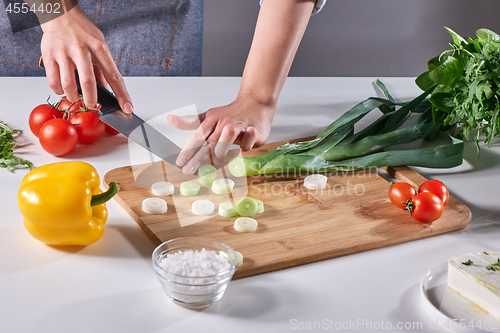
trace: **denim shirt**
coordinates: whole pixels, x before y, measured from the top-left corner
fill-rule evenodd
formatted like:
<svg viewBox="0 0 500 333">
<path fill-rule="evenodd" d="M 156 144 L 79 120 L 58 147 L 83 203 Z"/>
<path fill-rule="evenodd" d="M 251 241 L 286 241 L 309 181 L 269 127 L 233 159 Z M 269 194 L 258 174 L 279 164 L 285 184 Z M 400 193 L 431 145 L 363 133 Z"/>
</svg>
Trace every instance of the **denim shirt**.
<svg viewBox="0 0 500 333">
<path fill-rule="evenodd" d="M 77 3 L 99 29 L 103 32 L 107 44 L 118 68 L 123 76 L 201 76 L 203 24 L 203 0 L 81 0 Z M 45 70 L 37 66 L 41 54 L 40 47 L 42 32 L 40 26 L 13 33 L 5 10 L 0 10 L 0 76 L 45 76 Z"/>
</svg>

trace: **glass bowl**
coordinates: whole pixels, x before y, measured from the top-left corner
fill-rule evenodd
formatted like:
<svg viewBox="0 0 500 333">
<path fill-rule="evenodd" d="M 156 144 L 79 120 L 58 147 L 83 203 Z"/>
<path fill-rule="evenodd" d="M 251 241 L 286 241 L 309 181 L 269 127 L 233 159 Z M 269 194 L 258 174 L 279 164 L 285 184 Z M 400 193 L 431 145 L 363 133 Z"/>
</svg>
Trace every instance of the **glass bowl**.
<svg viewBox="0 0 500 333">
<path fill-rule="evenodd" d="M 163 243 L 156 248 L 152 255 L 152 259 L 155 271 L 164 291 L 169 299 L 175 303 L 186 308 L 195 309 L 202 309 L 208 307 L 222 297 L 234 273 L 237 260 L 236 254 L 232 248 L 221 242 L 211 239 L 190 237 L 173 239 Z M 170 272 L 160 265 L 161 261 L 169 254 L 187 250 L 196 250 L 201 251 L 202 249 L 214 251 L 226 257 L 230 267 L 226 270 L 210 276 L 184 276 Z"/>
</svg>

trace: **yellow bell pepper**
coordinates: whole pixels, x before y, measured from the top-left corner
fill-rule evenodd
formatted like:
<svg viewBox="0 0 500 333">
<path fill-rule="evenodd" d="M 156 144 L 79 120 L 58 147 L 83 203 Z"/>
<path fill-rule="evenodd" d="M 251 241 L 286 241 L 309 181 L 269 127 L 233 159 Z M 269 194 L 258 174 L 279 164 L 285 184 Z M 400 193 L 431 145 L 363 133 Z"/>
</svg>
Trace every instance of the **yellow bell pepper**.
<svg viewBox="0 0 500 333">
<path fill-rule="evenodd" d="M 17 196 L 19 208 L 24 218 L 24 226 L 32 236 L 41 242 L 52 245 L 88 245 L 94 243 L 102 237 L 107 216 L 105 202 L 118 192 L 118 184 L 111 183 L 107 192 L 103 193 L 99 188 L 100 180 L 96 170 L 92 165 L 82 162 L 62 162 L 45 165 L 37 168 L 28 173 L 23 179 Z"/>
</svg>

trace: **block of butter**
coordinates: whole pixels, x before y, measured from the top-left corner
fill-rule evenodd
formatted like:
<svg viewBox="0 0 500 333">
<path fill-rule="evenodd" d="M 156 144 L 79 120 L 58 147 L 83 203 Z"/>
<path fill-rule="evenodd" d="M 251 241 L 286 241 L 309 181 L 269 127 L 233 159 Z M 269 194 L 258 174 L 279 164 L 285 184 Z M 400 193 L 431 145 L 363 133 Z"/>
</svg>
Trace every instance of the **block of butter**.
<svg viewBox="0 0 500 333">
<path fill-rule="evenodd" d="M 460 256 L 450 258 L 448 262 L 448 286 L 452 289 L 466 298 L 476 304 L 498 320 L 500 320 L 500 253 L 496 252 L 482 251 L 477 251 Z"/>
</svg>

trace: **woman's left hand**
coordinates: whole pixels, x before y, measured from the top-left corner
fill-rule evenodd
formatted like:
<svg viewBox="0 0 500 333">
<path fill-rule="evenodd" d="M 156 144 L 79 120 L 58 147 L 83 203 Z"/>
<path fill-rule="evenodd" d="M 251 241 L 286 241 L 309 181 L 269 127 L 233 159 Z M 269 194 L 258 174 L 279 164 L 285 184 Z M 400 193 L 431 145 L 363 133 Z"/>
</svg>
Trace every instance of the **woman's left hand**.
<svg viewBox="0 0 500 333">
<path fill-rule="evenodd" d="M 295 54 L 312 12 L 315 0 L 276 0 L 274 1 L 264 1 L 260 9 L 254 36 L 243 74 L 238 96 L 234 102 L 226 106 L 211 109 L 198 116 L 169 116 L 168 120 L 171 125 L 179 129 L 190 130 L 195 130 L 176 160 L 176 164 L 182 168 L 184 174 L 193 174 L 202 163 L 218 164 L 223 161 L 232 143 L 238 144 L 242 150 L 248 150 L 254 147 L 262 146 L 268 139 L 279 95 L 287 76 Z"/>
<path fill-rule="evenodd" d="M 169 125 L 182 130 L 195 130 L 186 143 L 176 161 L 177 165 L 181 167 L 184 174 L 193 174 L 202 163 L 210 163 L 210 149 L 213 153 L 212 157 L 222 162 L 232 143 L 239 145 L 242 150 L 247 151 L 254 147 L 259 147 L 265 144 L 269 136 L 272 122 L 277 105 L 271 105 L 261 102 L 252 93 L 244 94 L 240 93 L 235 101 L 228 105 L 211 109 L 199 115 L 180 116 L 172 115 L 168 116 Z"/>
</svg>

